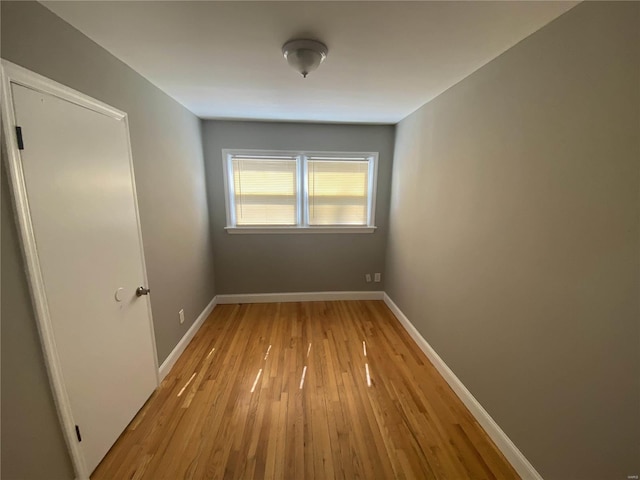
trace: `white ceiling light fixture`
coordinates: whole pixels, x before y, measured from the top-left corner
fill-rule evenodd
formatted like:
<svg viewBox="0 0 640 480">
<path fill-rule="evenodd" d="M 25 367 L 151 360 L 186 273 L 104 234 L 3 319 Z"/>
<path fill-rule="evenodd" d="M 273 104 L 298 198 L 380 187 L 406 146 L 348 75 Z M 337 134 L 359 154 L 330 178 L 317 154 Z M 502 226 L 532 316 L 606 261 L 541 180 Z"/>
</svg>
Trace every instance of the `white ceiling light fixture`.
<svg viewBox="0 0 640 480">
<path fill-rule="evenodd" d="M 318 41 L 307 39 L 296 39 L 288 42 L 283 45 L 282 52 L 289 65 L 301 74 L 305 78 L 312 71 L 316 69 L 326 58 L 328 50 L 326 45 Z"/>
</svg>

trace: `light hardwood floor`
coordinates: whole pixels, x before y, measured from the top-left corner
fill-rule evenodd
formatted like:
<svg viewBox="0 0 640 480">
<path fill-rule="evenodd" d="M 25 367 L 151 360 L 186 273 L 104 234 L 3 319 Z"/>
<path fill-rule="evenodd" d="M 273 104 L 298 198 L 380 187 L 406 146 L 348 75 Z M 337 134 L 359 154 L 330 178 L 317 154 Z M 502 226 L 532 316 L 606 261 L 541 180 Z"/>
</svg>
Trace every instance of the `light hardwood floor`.
<svg viewBox="0 0 640 480">
<path fill-rule="evenodd" d="M 382 479 L 405 478 L 430 479 L 513 479 L 519 477 L 382 301 L 340 301 L 269 304 L 218 305 L 171 371 L 92 475 L 92 479 L 193 479 L 216 478 L 333 479 Z"/>
</svg>

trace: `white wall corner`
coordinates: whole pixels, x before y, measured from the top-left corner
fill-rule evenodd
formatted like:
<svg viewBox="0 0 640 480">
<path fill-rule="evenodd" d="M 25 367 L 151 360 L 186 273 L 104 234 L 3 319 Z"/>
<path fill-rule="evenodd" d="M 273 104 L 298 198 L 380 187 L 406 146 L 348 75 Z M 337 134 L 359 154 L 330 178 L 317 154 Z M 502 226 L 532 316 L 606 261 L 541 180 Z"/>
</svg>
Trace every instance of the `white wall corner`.
<svg viewBox="0 0 640 480">
<path fill-rule="evenodd" d="M 505 433 L 441 358 L 388 295 L 384 292 L 384 301 L 412 338 L 438 371 L 500 450 L 523 480 L 542 480 L 541 476 Z"/>
<path fill-rule="evenodd" d="M 217 301 L 217 297 L 214 297 L 196 319 L 192 325 L 175 347 L 159 368 L 159 379 L 161 383 L 164 380 L 173 366 L 179 358 L 210 314 L 218 303 Z"/>
</svg>

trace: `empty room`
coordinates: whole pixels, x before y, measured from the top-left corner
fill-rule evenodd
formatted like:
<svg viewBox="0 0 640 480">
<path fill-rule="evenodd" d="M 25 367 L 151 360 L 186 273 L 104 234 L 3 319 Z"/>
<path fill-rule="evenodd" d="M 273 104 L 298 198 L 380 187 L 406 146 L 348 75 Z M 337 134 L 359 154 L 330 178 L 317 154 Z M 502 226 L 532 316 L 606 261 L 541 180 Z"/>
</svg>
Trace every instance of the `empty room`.
<svg viewBox="0 0 640 480">
<path fill-rule="evenodd" d="M 246 479 L 463 479 L 632 480 L 640 479 L 640 2 L 628 1 L 0 1 L 1 188 L 1 404 L 0 475 L 3 480 Z"/>
</svg>

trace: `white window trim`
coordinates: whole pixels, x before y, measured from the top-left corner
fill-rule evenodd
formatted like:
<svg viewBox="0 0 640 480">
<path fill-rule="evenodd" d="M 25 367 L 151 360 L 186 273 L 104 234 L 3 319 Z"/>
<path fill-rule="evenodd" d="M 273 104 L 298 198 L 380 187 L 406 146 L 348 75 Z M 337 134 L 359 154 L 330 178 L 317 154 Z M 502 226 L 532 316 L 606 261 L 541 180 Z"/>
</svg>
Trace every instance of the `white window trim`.
<svg viewBox="0 0 640 480">
<path fill-rule="evenodd" d="M 226 217 L 226 225 L 225 230 L 230 234 L 299 234 L 332 233 L 353 234 L 372 233 L 376 230 L 375 219 L 377 188 L 378 158 L 378 152 L 293 151 L 236 149 L 222 149 L 222 155 Z M 297 158 L 297 226 L 236 226 L 235 211 L 231 201 L 234 195 L 231 162 L 232 158 L 239 155 L 256 156 L 274 155 L 273 156 L 293 157 Z M 311 157 L 326 157 L 329 161 L 331 157 L 358 157 L 372 161 L 369 172 L 369 187 L 368 196 L 370 200 L 368 204 L 368 224 L 361 226 L 346 225 L 324 226 L 313 226 L 308 224 L 308 195 L 307 160 Z"/>
<path fill-rule="evenodd" d="M 258 226 L 244 227 L 224 227 L 228 234 L 316 234 L 320 233 L 325 234 L 338 233 L 343 234 L 347 233 L 354 234 L 373 233 L 377 227 L 373 226 L 302 226 L 262 227 Z"/>
</svg>

